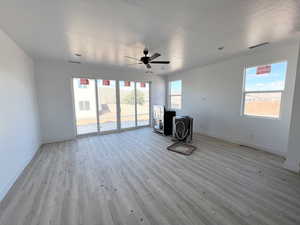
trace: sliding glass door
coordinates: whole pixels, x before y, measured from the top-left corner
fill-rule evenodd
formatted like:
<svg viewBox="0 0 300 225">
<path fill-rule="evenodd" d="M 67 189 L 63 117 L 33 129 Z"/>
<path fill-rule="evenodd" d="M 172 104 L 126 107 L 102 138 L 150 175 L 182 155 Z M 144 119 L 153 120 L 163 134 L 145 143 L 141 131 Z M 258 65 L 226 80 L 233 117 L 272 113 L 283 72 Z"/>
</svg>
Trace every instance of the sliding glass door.
<svg viewBox="0 0 300 225">
<path fill-rule="evenodd" d="M 121 127 L 122 129 L 136 127 L 136 117 L 135 96 L 135 82 L 131 81 L 119 81 L 120 99 L 120 113 Z"/>
<path fill-rule="evenodd" d="M 149 83 L 145 82 L 136 82 L 136 94 L 137 122 L 137 126 L 146 126 L 150 124 L 150 108 Z"/>
<path fill-rule="evenodd" d="M 90 133 L 108 132 L 116 130 L 132 128 L 140 126 L 148 126 L 150 123 L 150 82 L 121 81 L 96 79 L 78 78 L 74 78 L 73 81 L 75 112 L 76 120 L 77 135 L 89 134 Z"/>
<path fill-rule="evenodd" d="M 116 81 L 112 80 L 97 80 L 98 94 L 98 110 L 99 126 L 100 132 L 112 131 L 117 129 L 117 112 L 116 91 Z"/>
<path fill-rule="evenodd" d="M 97 132 L 98 130 L 97 112 L 96 107 L 96 92 L 95 80 L 91 79 L 75 78 L 73 81 L 74 95 L 74 99 L 76 119 L 77 134 L 79 135 Z"/>
</svg>

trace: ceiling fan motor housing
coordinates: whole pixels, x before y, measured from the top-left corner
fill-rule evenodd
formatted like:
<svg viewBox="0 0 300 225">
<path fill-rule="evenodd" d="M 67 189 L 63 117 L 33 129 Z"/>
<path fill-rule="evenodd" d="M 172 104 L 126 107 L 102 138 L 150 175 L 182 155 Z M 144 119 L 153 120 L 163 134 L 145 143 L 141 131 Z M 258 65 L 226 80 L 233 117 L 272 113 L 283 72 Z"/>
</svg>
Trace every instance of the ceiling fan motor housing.
<svg viewBox="0 0 300 225">
<path fill-rule="evenodd" d="M 140 62 L 141 60 L 144 64 L 148 64 L 150 60 L 150 57 L 144 56 L 145 57 L 141 57 Z"/>
</svg>

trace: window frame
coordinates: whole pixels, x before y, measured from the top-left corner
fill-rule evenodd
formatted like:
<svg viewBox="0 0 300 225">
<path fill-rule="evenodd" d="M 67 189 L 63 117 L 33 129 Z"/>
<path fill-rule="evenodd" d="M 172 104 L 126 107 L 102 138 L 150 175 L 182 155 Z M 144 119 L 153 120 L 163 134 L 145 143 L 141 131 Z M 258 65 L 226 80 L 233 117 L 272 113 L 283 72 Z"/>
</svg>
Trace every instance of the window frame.
<svg viewBox="0 0 300 225">
<path fill-rule="evenodd" d="M 180 80 L 170 80 L 168 83 L 168 101 L 169 109 L 176 110 L 181 110 L 182 108 L 182 80 L 178 79 Z M 172 96 L 171 91 L 171 83 L 173 82 L 177 82 L 175 81 L 180 81 L 181 83 L 181 93 L 179 94 L 174 95 L 174 93 Z M 180 108 L 173 108 L 171 102 L 171 98 L 173 97 L 177 97 L 180 96 L 181 98 L 180 104 Z"/>
<path fill-rule="evenodd" d="M 288 60 L 282 60 L 278 61 L 269 63 L 251 66 L 245 65 L 243 71 L 243 80 L 242 97 L 241 112 L 241 116 L 245 117 L 254 118 L 264 119 L 275 120 L 281 120 L 282 118 L 282 106 L 284 93 L 286 89 L 286 81 L 288 69 Z M 257 67 L 268 65 L 278 64 L 279 63 L 285 63 L 287 64 L 287 68 L 285 72 L 285 75 L 284 86 L 283 90 L 278 90 L 262 91 L 264 90 L 256 91 L 247 91 L 245 90 L 246 84 L 246 71 L 248 68 Z M 278 117 L 263 116 L 255 115 L 249 115 L 245 114 L 245 102 L 246 94 L 250 94 L 252 93 L 281 93 L 280 106 L 280 108 Z"/>
</svg>

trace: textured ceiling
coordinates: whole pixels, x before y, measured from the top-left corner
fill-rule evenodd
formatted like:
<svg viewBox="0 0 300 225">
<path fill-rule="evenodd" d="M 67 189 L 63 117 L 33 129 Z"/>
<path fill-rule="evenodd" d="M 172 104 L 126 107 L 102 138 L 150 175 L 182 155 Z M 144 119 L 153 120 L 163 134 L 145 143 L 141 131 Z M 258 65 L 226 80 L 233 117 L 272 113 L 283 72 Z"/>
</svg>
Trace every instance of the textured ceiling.
<svg viewBox="0 0 300 225">
<path fill-rule="evenodd" d="M 47 1 L 39 0 L 2 0 L 0 4 L 0 27 L 11 37 L 31 56 L 35 59 L 52 59 L 65 61 L 72 60 L 78 60 L 74 53 L 82 54 L 79 60 L 83 63 L 95 63 L 110 66 L 132 67 L 145 71 L 144 65 L 137 65 L 127 66 L 133 62 L 123 56 L 140 57 L 145 46 L 149 48 L 151 52 L 159 52 L 163 55 L 158 60 L 171 60 L 171 65 L 153 65 L 153 71 L 157 74 L 165 74 L 188 69 L 197 65 L 202 65 L 240 53 L 246 50 L 248 46 L 267 41 L 271 43 L 298 37 L 300 29 L 300 0 L 294 0 L 150 0 L 51 0 Z M 225 46 L 222 52 L 217 48 L 221 46 Z"/>
</svg>

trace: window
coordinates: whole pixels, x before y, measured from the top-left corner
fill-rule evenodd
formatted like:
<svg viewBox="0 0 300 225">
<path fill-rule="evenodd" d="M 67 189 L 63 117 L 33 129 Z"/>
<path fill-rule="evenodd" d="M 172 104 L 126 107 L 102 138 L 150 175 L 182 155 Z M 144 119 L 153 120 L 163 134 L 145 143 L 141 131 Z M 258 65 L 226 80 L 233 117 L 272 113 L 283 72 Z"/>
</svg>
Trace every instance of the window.
<svg viewBox="0 0 300 225">
<path fill-rule="evenodd" d="M 117 111 L 116 90 L 116 81 L 114 80 L 97 80 L 98 96 L 98 119 L 100 124 L 99 127 L 101 132 L 103 131 L 107 131 L 116 130 L 117 128 Z"/>
<path fill-rule="evenodd" d="M 90 109 L 90 102 L 88 101 L 79 101 L 79 110 L 82 111 L 89 111 Z"/>
<path fill-rule="evenodd" d="M 96 133 L 98 130 L 97 118 L 96 97 L 95 93 L 96 91 L 96 84 L 95 80 L 91 79 L 87 79 L 81 78 L 82 79 L 74 78 L 73 80 L 74 96 L 76 123 L 76 130 L 78 135 L 81 135 L 91 133 Z M 80 83 L 78 82 L 85 83 L 86 88 L 82 89 L 76 84 Z"/>
<path fill-rule="evenodd" d="M 92 133 L 104 133 L 142 126 L 150 126 L 150 92 L 151 82 L 124 81 L 110 80 L 79 78 L 73 78 L 74 104 L 76 124 L 76 129 L 77 135 L 80 135 Z"/>
<path fill-rule="evenodd" d="M 82 79 L 77 79 L 78 87 L 79 88 L 86 88 L 87 89 L 89 84 L 89 80 L 87 79 L 86 79 L 80 78 Z"/>
<path fill-rule="evenodd" d="M 84 85 L 79 83 L 78 86 L 78 88 L 88 88 L 88 85 Z"/>
<path fill-rule="evenodd" d="M 120 97 L 120 110 L 121 128 L 128 128 L 135 127 L 136 125 L 136 103 L 135 86 L 135 82 L 131 81 L 119 81 Z"/>
<path fill-rule="evenodd" d="M 285 88 L 285 80 L 287 67 L 287 63 L 285 60 L 284 62 L 274 63 L 272 64 L 246 68 L 244 75 L 243 102 L 243 115 L 260 117 L 279 118 L 280 114 L 281 102 L 282 94 Z"/>
<path fill-rule="evenodd" d="M 181 100 L 182 102 L 182 82 L 181 80 L 177 80 L 175 81 L 170 81 L 169 84 L 169 105 L 171 109 L 181 109 L 182 105 Z"/>
<path fill-rule="evenodd" d="M 140 126 L 145 126 L 149 125 L 150 121 L 150 98 L 149 94 L 150 94 L 149 90 L 150 86 L 149 83 L 145 82 L 137 82 L 136 85 L 136 97 L 137 117 L 137 125 Z"/>
</svg>

